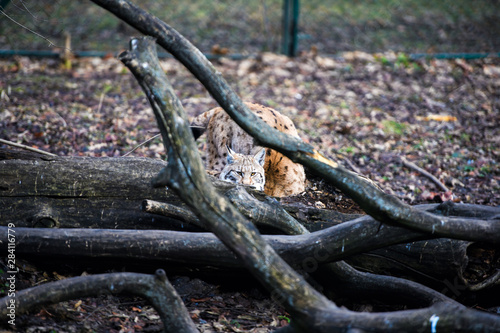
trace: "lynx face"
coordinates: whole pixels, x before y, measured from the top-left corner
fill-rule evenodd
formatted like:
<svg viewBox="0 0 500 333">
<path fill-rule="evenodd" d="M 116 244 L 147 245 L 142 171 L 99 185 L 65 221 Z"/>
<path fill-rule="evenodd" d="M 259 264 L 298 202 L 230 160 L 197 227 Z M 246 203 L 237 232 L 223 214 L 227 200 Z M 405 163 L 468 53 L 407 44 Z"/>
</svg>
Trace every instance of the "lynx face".
<svg viewBox="0 0 500 333">
<path fill-rule="evenodd" d="M 227 164 L 222 171 L 219 177 L 222 180 L 238 184 L 247 185 L 252 187 L 263 192 L 265 181 L 265 173 L 263 167 L 265 160 L 265 149 L 261 149 L 255 156 L 249 155 L 238 154 L 228 147 L 226 147 L 228 152 L 227 159 Z"/>
</svg>

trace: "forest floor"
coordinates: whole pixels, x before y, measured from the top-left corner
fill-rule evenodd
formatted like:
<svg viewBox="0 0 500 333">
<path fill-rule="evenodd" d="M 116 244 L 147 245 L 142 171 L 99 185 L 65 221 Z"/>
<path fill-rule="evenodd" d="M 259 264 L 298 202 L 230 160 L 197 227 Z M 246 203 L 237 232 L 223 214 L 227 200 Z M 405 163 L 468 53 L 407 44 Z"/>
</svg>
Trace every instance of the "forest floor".
<svg viewBox="0 0 500 333">
<path fill-rule="evenodd" d="M 470 61 L 425 59 L 413 62 L 405 54 L 385 53 L 376 55 L 352 51 L 338 58 L 321 57 L 310 52 L 294 59 L 268 53 L 238 61 L 227 59 L 215 60 L 216 67 L 243 99 L 272 107 L 292 118 L 302 138 L 328 157 L 373 180 L 385 191 L 412 205 L 448 201 L 496 206 L 500 204 L 500 170 L 498 166 L 500 150 L 500 61 L 497 57 Z M 0 138 L 47 151 L 62 156 L 121 156 L 158 133 L 153 115 L 146 99 L 132 75 L 114 58 L 104 59 L 92 58 L 75 60 L 71 70 L 63 69 L 59 61 L 19 58 L 0 61 Z M 262 290 L 254 285 L 234 291 L 217 282 L 179 276 L 171 277 L 201 331 L 241 331 L 266 332 L 287 324 L 288 314 L 270 300 Z M 161 324 L 156 312 L 143 301 L 132 298 L 102 296 L 49 306 L 19 318 L 20 330 L 28 332 L 150 332 L 160 330 Z M 172 58 L 161 62 L 190 117 L 216 106 L 215 102 L 198 81 Z M 306 193 L 293 198 L 308 205 L 358 214 L 359 210 L 349 199 L 317 177 L 309 173 Z M 20 277 L 20 288 L 69 276 L 63 269 L 40 269 L 45 263 L 25 262 Z M 132 155 L 159 158 L 165 157 L 161 140 L 157 138 L 135 150 Z M 415 165 L 434 176 L 440 184 L 418 170 Z M 205 146 L 203 137 L 198 147 L 203 151 Z"/>
</svg>

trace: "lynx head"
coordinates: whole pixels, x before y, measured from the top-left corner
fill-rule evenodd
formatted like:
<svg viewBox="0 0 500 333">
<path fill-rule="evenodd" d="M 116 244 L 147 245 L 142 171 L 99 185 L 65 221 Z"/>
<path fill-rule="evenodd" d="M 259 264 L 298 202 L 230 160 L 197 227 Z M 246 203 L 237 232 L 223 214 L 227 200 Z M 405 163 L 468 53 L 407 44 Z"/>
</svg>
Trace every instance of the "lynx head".
<svg viewBox="0 0 500 333">
<path fill-rule="evenodd" d="M 238 184 L 248 185 L 258 190 L 263 191 L 265 182 L 265 173 L 263 167 L 265 161 L 266 151 L 264 148 L 262 149 L 253 156 L 240 154 L 235 152 L 230 148 L 226 146 L 228 152 L 227 159 L 228 164 L 223 169 L 219 177 L 222 180 Z"/>
</svg>

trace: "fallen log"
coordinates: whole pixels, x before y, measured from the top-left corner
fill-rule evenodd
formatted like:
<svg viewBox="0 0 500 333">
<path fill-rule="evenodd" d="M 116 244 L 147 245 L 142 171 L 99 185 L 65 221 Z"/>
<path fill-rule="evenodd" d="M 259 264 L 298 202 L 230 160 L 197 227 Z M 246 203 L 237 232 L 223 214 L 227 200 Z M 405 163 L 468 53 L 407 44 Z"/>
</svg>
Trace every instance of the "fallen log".
<svg viewBox="0 0 500 333">
<path fill-rule="evenodd" d="M 1 224 L 15 223 L 18 227 L 104 228 L 134 228 L 157 229 L 161 226 L 178 225 L 177 221 L 172 219 L 142 212 L 140 208 L 143 199 L 165 200 L 183 206 L 182 202 L 170 192 L 162 189 L 153 189 L 150 184 L 151 177 L 165 166 L 165 162 L 146 158 L 102 158 L 80 157 L 49 157 L 35 153 L 29 153 L 12 150 L 0 149 L 0 192 Z"/>
<path fill-rule="evenodd" d="M 203 230 L 192 223 L 192 216 L 170 215 L 169 217 L 151 213 L 142 209 L 145 200 L 164 202 L 183 211 L 190 212 L 189 208 L 169 189 L 151 187 L 151 179 L 166 166 L 166 162 L 147 158 L 48 157 L 39 153 L 0 148 L 0 225 L 5 226 L 12 222 L 18 227 L 126 229 L 155 229 L 197 231 Z M 321 226 L 331 226 L 360 216 L 320 210 L 308 207 L 291 206 L 287 208 L 305 224 L 314 227 L 319 217 L 323 219 Z M 211 179 L 219 192 L 237 195 L 233 190 L 235 185 Z M 263 196 L 254 192 L 255 197 L 265 201 Z M 271 204 L 268 209 L 273 209 Z"/>
<path fill-rule="evenodd" d="M 483 259 L 482 272 L 478 274 L 477 256 L 468 249 L 478 250 L 483 244 L 447 239 L 439 239 L 410 242 L 423 237 L 424 235 L 397 227 L 381 225 L 368 216 L 314 233 L 297 236 L 273 235 L 265 236 L 266 241 L 291 265 L 306 272 L 313 273 L 323 264 L 343 259 L 366 271 L 375 273 L 406 277 L 437 288 L 444 288 L 447 283 L 452 283 L 464 289 L 473 289 L 476 285 L 493 278 L 500 267 L 500 261 L 489 258 Z M 195 267 L 217 267 L 227 269 L 240 268 L 241 264 L 231 252 L 211 233 L 193 233 L 173 231 L 145 230 L 58 229 L 22 228 L 16 227 L 16 252 L 20 257 L 31 258 L 38 256 L 71 260 L 75 258 L 105 258 L 112 262 L 117 259 L 126 260 L 134 259 L 145 264 L 149 262 L 170 266 L 174 264 Z M 0 239 L 6 239 L 8 235 L 8 227 L 0 227 Z M 492 252 L 492 256 L 498 258 L 499 249 L 483 248 Z M 0 248 L 7 249 L 7 243 L 1 243 Z M 481 287 L 485 289 L 494 286 L 493 283 Z M 474 273 L 481 278 L 471 279 Z M 401 242 L 405 244 L 389 246 Z"/>
</svg>

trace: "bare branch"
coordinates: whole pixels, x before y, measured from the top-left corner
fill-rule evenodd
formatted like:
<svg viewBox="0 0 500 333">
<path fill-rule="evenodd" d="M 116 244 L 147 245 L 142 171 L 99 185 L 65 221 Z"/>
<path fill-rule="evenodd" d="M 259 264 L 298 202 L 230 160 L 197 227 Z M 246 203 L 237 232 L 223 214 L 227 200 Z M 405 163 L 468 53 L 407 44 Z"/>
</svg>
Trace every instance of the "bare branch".
<svg viewBox="0 0 500 333">
<path fill-rule="evenodd" d="M 449 192 L 450 190 L 440 181 L 434 176 L 425 170 L 419 167 L 415 164 L 414 163 L 409 161 L 405 158 L 403 156 L 399 156 L 400 159 L 405 166 L 414 170 L 420 173 L 435 183 L 439 188 L 445 192 Z"/>
<path fill-rule="evenodd" d="M 500 326 L 500 317 L 468 309 L 460 305 L 456 307 L 440 303 L 427 309 L 379 314 L 355 313 L 340 309 L 315 290 L 287 265 L 262 238 L 251 224 L 224 198 L 218 195 L 211 184 L 207 181 L 195 143 L 188 126 L 187 118 L 164 73 L 159 66 L 155 48 L 150 38 L 131 40 L 131 51 L 124 52 L 120 57 L 137 79 L 146 94 L 156 116 L 168 155 L 168 165 L 155 180 L 156 184 L 166 184 L 178 192 L 180 197 L 194 209 L 199 217 L 205 220 L 210 229 L 243 261 L 245 266 L 253 273 L 278 301 L 282 302 L 295 319 L 291 324 L 297 328 L 329 333 L 334 330 L 344 330 L 346 326 L 363 330 L 376 328 L 385 331 L 406 331 L 411 327 L 420 331 L 427 331 L 436 325 L 434 321 L 427 322 L 431 316 L 442 322 L 441 326 L 446 330 L 488 330 Z M 477 326 L 477 321 L 481 322 L 481 326 Z"/>
<path fill-rule="evenodd" d="M 325 296 L 314 289 L 282 259 L 276 253 L 261 237 L 255 227 L 240 214 L 225 198 L 220 196 L 208 180 L 189 126 L 189 122 L 178 99 L 160 66 L 156 54 L 156 48 L 151 38 L 133 39 L 130 44 L 131 50 L 121 54 L 120 59 L 132 72 L 148 97 L 156 117 L 168 155 L 168 165 L 159 175 L 172 188 L 177 191 L 180 197 L 195 210 L 200 218 L 206 221 L 207 225 L 244 263 L 246 267 L 258 278 L 269 291 L 275 293 L 278 298 L 284 300 L 289 310 L 296 313 L 299 320 L 307 318 L 318 308 L 336 309 L 335 304 L 327 300 Z"/>
<path fill-rule="evenodd" d="M 116 273 L 70 278 L 22 290 L 16 292 L 14 298 L 7 296 L 0 300 L 0 318 L 6 323 L 10 312 L 9 306 L 14 301 L 16 314 L 20 314 L 40 305 L 55 303 L 82 297 L 97 296 L 104 293 L 113 294 L 130 294 L 142 297 L 150 301 L 159 314 L 164 324 L 164 332 L 174 332 L 193 333 L 198 331 L 191 320 L 190 316 L 181 299 L 168 280 L 163 270 L 159 268 L 154 275 L 150 275 L 134 273 Z"/>
<path fill-rule="evenodd" d="M 49 43 L 48 47 L 55 47 L 58 45 L 56 45 L 51 41 L 47 38 L 40 34 L 30 29 L 24 25 L 18 22 L 7 14 L 4 10 L 0 9 L 0 14 L 4 15 L 6 17 L 14 23 L 22 28 L 35 35 L 45 40 Z"/>
<path fill-rule="evenodd" d="M 56 155 L 51 153 L 35 148 L 20 144 L 10 141 L 2 139 L 0 139 L 0 143 L 2 143 L 11 146 L 35 152 L 45 155 L 54 157 L 58 155 Z"/>
<path fill-rule="evenodd" d="M 159 132 L 158 134 L 157 134 L 141 143 L 133 148 L 133 149 L 126 153 L 127 154 L 122 155 L 122 157 L 125 157 L 129 155 L 142 146 L 155 139 L 161 135 Z"/>
<path fill-rule="evenodd" d="M 21 1 L 23 0 L 19 1 L 21 2 L 22 6 L 27 13 L 31 16 L 32 16 L 33 19 L 37 21 L 40 19 L 33 13 L 31 11 L 26 4 L 25 1 Z"/>
</svg>

